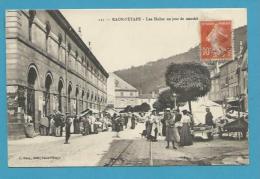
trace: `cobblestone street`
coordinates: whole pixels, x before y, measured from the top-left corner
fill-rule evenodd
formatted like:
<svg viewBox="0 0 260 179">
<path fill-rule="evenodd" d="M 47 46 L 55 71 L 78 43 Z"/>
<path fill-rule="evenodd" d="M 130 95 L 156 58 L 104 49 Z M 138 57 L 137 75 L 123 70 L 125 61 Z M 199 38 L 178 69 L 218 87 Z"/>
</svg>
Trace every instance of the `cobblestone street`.
<svg viewBox="0 0 260 179">
<path fill-rule="evenodd" d="M 64 138 L 60 137 L 38 136 L 32 139 L 26 138 L 27 139 L 9 141 L 9 167 L 46 167 L 57 166 L 57 167 L 66 166 L 144 166 L 173 165 L 219 165 L 228 164 L 241 165 L 249 163 L 248 156 L 247 141 L 229 140 L 225 140 L 216 138 L 212 141 L 196 142 L 191 146 L 184 147 L 180 147 L 176 150 L 170 149 L 165 149 L 165 143 L 164 138 L 160 137 L 158 142 L 153 142 L 151 143 L 144 138 L 142 138 L 140 134 L 144 127 L 141 123 L 137 125 L 136 130 L 127 129 L 120 133 L 120 138 L 116 138 L 114 132 L 109 131 L 87 136 L 76 135 L 72 135 L 69 145 L 64 145 Z"/>
</svg>

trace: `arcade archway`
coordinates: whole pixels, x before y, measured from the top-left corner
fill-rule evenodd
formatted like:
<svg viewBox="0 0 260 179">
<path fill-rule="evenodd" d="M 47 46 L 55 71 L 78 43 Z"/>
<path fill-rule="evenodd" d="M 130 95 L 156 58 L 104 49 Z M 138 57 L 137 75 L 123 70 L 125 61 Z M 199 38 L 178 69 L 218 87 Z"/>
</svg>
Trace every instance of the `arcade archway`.
<svg viewBox="0 0 260 179">
<path fill-rule="evenodd" d="M 47 116 L 51 113 L 50 100 L 50 89 L 53 82 L 51 73 L 47 73 L 46 77 L 45 78 L 45 86 L 44 99 L 45 103 L 44 112 L 45 116 Z"/>
<path fill-rule="evenodd" d="M 32 65 L 32 66 L 29 67 L 27 79 L 28 86 L 27 93 L 27 115 L 30 116 L 31 116 L 32 121 L 27 121 L 30 122 L 31 122 L 35 124 L 35 90 L 36 82 L 38 75 L 37 76 L 37 71 L 36 67 Z"/>
</svg>

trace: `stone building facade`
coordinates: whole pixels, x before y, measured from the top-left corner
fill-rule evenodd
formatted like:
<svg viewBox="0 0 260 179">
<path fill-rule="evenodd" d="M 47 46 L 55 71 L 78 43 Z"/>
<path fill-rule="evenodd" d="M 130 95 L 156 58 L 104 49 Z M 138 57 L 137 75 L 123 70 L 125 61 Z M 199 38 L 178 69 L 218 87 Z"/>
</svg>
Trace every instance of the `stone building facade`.
<svg viewBox="0 0 260 179">
<path fill-rule="evenodd" d="M 238 65 L 238 61 L 236 60 L 232 60 L 220 66 L 220 88 L 222 96 L 222 98 L 225 102 L 225 100 L 229 102 L 232 101 L 236 101 L 239 94 L 239 88 L 237 71 Z"/>
<path fill-rule="evenodd" d="M 150 104 L 149 105 L 151 108 L 152 110 L 153 106 L 153 105 L 157 99 L 158 96 L 159 95 L 154 92 L 151 93 L 147 94 L 140 94 L 139 97 L 139 103 L 138 101 L 139 105 L 140 105 L 144 103 Z"/>
<path fill-rule="evenodd" d="M 240 58 L 239 75 L 240 92 L 241 98 L 241 110 L 245 112 L 248 112 L 248 56 L 247 45 L 243 50 L 243 52 Z"/>
<path fill-rule="evenodd" d="M 8 10 L 6 13 L 6 59 L 7 81 L 7 96 L 9 124 L 9 135 L 18 135 L 23 134 L 23 126 L 26 121 L 26 116 L 31 116 L 35 131 L 38 132 L 40 118 L 48 115 L 55 110 L 63 112 L 78 113 L 87 108 L 101 110 L 105 108 L 107 99 L 107 82 L 108 74 L 96 58 L 61 13 L 57 10 L 45 11 L 47 10 Z"/>
<path fill-rule="evenodd" d="M 110 105 L 114 107 L 117 111 L 121 111 L 122 110 L 127 106 L 129 105 L 133 107 L 139 104 L 139 93 L 137 89 L 130 84 L 125 81 L 118 76 L 114 73 L 110 73 L 109 75 L 108 82 L 108 105 Z"/>
<path fill-rule="evenodd" d="M 232 106 L 240 106 L 240 110 L 244 112 L 249 110 L 248 109 L 248 62 L 247 47 L 246 45 L 242 47 L 241 52 L 234 58 L 236 59 L 215 66 L 215 68 L 211 70 L 211 79 L 212 85 L 211 90 L 209 93 L 209 99 L 218 103 L 223 104 L 229 104 Z"/>
<path fill-rule="evenodd" d="M 220 75 L 219 64 L 218 61 L 210 71 L 211 85 L 211 89 L 209 93 L 208 94 L 209 99 L 217 103 L 222 103 L 223 101 L 220 89 Z"/>
</svg>

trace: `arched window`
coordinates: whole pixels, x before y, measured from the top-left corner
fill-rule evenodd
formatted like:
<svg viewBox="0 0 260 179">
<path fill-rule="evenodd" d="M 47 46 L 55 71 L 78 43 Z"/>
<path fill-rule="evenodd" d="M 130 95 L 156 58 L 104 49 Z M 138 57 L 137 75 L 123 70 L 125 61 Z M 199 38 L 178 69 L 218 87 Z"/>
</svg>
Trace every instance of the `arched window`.
<svg viewBox="0 0 260 179">
<path fill-rule="evenodd" d="M 33 40 L 32 39 L 31 30 L 32 32 L 32 26 L 36 13 L 36 11 L 34 10 L 29 10 L 29 41 Z"/>
<path fill-rule="evenodd" d="M 45 39 L 46 50 L 48 53 L 48 40 L 51 29 L 50 22 L 48 21 L 46 21 L 46 28 L 45 26 L 46 34 L 46 41 Z"/>
<path fill-rule="evenodd" d="M 85 63 L 84 56 L 82 56 L 81 59 L 81 63 L 84 64 Z"/>
<path fill-rule="evenodd" d="M 65 54 L 66 56 L 65 51 L 62 46 L 63 38 L 62 34 L 60 32 L 58 35 L 58 60 L 63 62 L 64 64 L 65 60 Z"/>
<path fill-rule="evenodd" d="M 51 30 L 51 26 L 49 21 L 46 21 L 46 28 L 45 26 L 46 34 L 46 38 L 48 38 Z"/>
<path fill-rule="evenodd" d="M 75 95 L 76 99 L 76 114 L 78 114 L 78 97 L 79 91 L 78 87 L 76 87 L 76 91 Z"/>
<path fill-rule="evenodd" d="M 58 42 L 59 48 L 61 46 L 63 39 L 61 32 L 60 34 L 59 32 L 58 37 Z"/>
<path fill-rule="evenodd" d="M 35 87 L 36 81 L 38 77 L 37 68 L 33 65 L 29 67 L 29 69 L 27 79 L 28 84 L 27 95 L 27 111 L 26 109 L 27 115 L 28 115 L 32 117 L 32 121 L 27 121 L 29 122 L 33 122 L 31 123 L 35 124 Z"/>
<path fill-rule="evenodd" d="M 93 101 L 94 97 L 93 91 L 91 94 L 91 101 Z"/>
<path fill-rule="evenodd" d="M 68 100 L 67 98 L 68 102 L 68 110 L 67 108 L 68 112 L 71 112 L 71 94 L 72 88 L 72 84 L 70 83 L 68 87 Z"/>
<path fill-rule="evenodd" d="M 87 100 L 89 100 L 90 94 L 89 90 L 88 92 L 87 90 L 87 97 L 86 95 Z"/>
<path fill-rule="evenodd" d="M 82 103 L 81 105 L 82 107 L 82 111 L 85 110 L 84 107 L 84 97 L 85 93 L 83 89 L 82 92 L 81 98 L 82 102 L 81 100 Z"/>
<path fill-rule="evenodd" d="M 68 43 L 68 48 L 67 46 L 68 50 L 68 55 L 71 51 L 71 45 L 72 44 Z"/>
<path fill-rule="evenodd" d="M 62 111 L 62 93 L 63 85 L 63 81 L 64 80 L 60 79 L 58 85 L 58 109 L 61 113 Z"/>
</svg>

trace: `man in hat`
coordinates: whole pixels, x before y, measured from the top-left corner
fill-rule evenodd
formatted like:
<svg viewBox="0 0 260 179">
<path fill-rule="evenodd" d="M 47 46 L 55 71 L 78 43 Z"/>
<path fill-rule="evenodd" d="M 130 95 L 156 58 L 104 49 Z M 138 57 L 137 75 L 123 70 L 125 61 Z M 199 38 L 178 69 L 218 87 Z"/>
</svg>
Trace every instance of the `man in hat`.
<svg viewBox="0 0 260 179">
<path fill-rule="evenodd" d="M 206 109 L 205 124 L 209 126 L 213 126 L 214 128 L 213 116 L 211 112 L 210 113 L 210 108 L 207 107 Z"/>
<path fill-rule="evenodd" d="M 127 113 L 126 113 L 123 115 L 124 119 L 124 123 L 126 130 L 128 126 L 128 119 L 129 117 Z"/>
<path fill-rule="evenodd" d="M 131 116 L 131 129 L 135 129 L 136 119 L 135 115 L 133 113 Z"/>
<path fill-rule="evenodd" d="M 65 127 L 66 134 L 65 137 L 65 143 L 63 144 L 69 144 L 69 141 L 68 143 L 70 136 L 70 130 L 72 122 L 72 121 L 71 117 L 73 117 L 69 115 L 69 112 L 66 112 L 66 116 Z"/>
<path fill-rule="evenodd" d="M 207 107 L 206 110 L 205 120 L 205 124 L 212 127 L 213 129 L 215 126 L 215 125 L 213 121 L 213 116 L 211 112 L 210 113 L 210 108 Z M 208 139 L 213 139 L 212 135 L 209 133 L 207 133 Z"/>
</svg>

